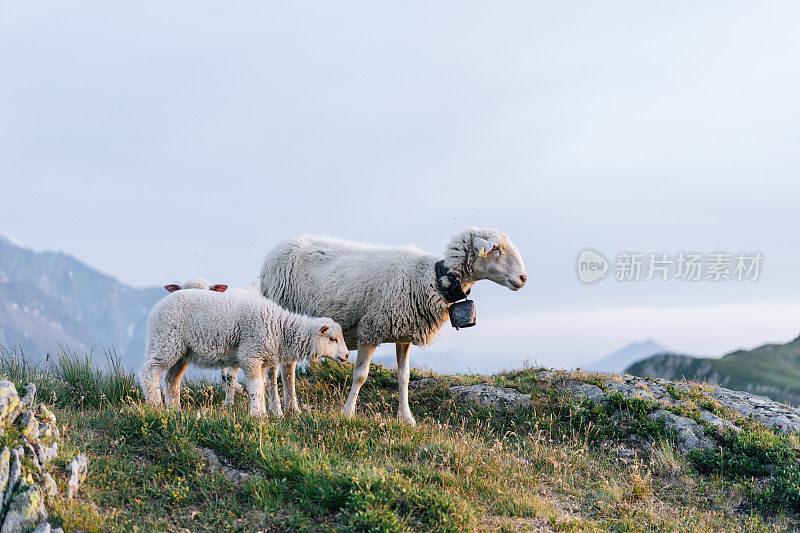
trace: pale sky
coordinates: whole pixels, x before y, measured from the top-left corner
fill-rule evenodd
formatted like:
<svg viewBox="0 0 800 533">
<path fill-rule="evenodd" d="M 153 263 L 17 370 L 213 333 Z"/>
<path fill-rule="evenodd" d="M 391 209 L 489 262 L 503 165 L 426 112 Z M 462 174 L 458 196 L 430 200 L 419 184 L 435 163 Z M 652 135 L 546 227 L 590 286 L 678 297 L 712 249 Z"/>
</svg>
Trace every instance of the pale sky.
<svg viewBox="0 0 800 533">
<path fill-rule="evenodd" d="M 0 0 L 0 230 L 35 248 L 63 250 L 125 282 L 138 286 L 160 285 L 198 275 L 235 286 L 252 282 L 269 247 L 288 235 L 307 232 L 387 244 L 414 244 L 439 254 L 451 235 L 467 225 L 494 226 L 507 233 L 521 250 L 529 271 L 529 285 L 517 294 L 484 281 L 475 288 L 479 327 L 455 333 L 448 328 L 430 350 L 472 359 L 523 360 L 566 367 L 648 336 L 677 351 L 713 355 L 770 341 L 786 342 L 800 333 L 798 222 L 800 143 L 800 5 L 795 2 L 612 2 L 402 3 L 365 2 L 303 3 L 243 2 L 29 2 Z M 577 280 L 574 260 L 587 247 L 613 258 L 618 252 L 759 251 L 765 256 L 761 279 L 754 282 L 617 282 L 610 278 L 588 287 Z"/>
</svg>

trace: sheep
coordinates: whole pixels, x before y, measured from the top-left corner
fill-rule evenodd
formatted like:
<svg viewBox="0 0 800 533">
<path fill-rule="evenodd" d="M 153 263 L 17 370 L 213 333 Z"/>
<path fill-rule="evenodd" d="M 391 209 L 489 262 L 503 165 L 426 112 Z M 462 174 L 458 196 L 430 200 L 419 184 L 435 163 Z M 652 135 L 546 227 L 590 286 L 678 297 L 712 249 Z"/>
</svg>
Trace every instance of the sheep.
<svg viewBox="0 0 800 533">
<path fill-rule="evenodd" d="M 210 290 L 220 292 L 224 292 L 228 289 L 228 285 L 220 284 L 211 285 L 209 281 L 203 278 L 197 277 L 188 280 L 182 284 L 170 284 L 163 286 L 169 293 L 183 289 L 199 289 Z"/>
<path fill-rule="evenodd" d="M 527 276 L 520 253 L 506 235 L 497 230 L 469 227 L 451 239 L 445 248 L 444 258 L 424 252 L 415 247 L 385 247 L 349 242 L 332 238 L 303 235 L 291 238 L 279 244 L 265 256 L 260 278 L 261 293 L 291 311 L 316 316 L 329 316 L 341 324 L 348 349 L 358 349 L 351 390 L 342 413 L 352 417 L 360 389 L 367 377 L 372 354 L 379 344 L 390 341 L 396 344 L 399 397 L 398 418 L 414 426 L 415 420 L 408 405 L 409 351 L 411 344 L 425 346 L 431 343 L 447 319 L 449 306 L 457 292 L 461 299 L 475 282 L 486 278 L 515 292 L 525 285 Z M 280 365 L 285 395 L 294 388 L 294 362 Z"/>
<path fill-rule="evenodd" d="M 222 405 L 223 409 L 233 406 L 236 392 L 243 392 L 243 388 L 236 379 L 239 371 L 239 367 L 233 368 L 226 367 L 222 369 L 221 379 L 225 386 L 225 398 Z M 277 375 L 278 367 L 268 367 L 264 366 L 264 379 L 269 387 L 270 413 L 279 417 L 283 415 L 277 389 Z M 203 277 L 192 278 L 181 284 L 168 284 L 163 287 L 170 293 L 182 289 L 198 289 L 225 292 L 229 286 L 222 284 L 213 285 Z M 258 284 L 254 283 L 246 287 L 229 289 L 233 292 L 240 292 L 254 294 L 259 294 Z"/>
<path fill-rule="evenodd" d="M 147 402 L 158 407 L 162 403 L 159 381 L 161 374 L 167 370 L 165 393 L 167 406 L 180 409 L 180 380 L 190 362 L 205 368 L 240 367 L 244 369 L 245 387 L 250 398 L 250 413 L 254 415 L 266 415 L 263 374 L 263 366 L 274 367 L 281 363 L 295 362 L 299 357 L 314 360 L 325 357 L 346 361 L 348 353 L 342 334 L 341 326 L 328 317 L 314 318 L 290 312 L 259 295 L 236 292 L 220 293 L 199 289 L 185 289 L 171 293 L 155 305 L 148 318 L 146 350 L 146 359 L 141 372 L 142 386 Z"/>
</svg>

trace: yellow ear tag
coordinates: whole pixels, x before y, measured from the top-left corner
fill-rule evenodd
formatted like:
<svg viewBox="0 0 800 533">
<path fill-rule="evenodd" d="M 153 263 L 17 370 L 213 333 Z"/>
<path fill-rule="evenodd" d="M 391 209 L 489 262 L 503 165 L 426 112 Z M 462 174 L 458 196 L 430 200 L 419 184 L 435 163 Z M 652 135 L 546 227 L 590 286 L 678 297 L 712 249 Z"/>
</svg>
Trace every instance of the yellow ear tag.
<svg viewBox="0 0 800 533">
<path fill-rule="evenodd" d="M 488 254 L 489 253 L 485 251 L 485 247 L 481 247 L 479 254 L 482 257 L 486 257 Z"/>
</svg>

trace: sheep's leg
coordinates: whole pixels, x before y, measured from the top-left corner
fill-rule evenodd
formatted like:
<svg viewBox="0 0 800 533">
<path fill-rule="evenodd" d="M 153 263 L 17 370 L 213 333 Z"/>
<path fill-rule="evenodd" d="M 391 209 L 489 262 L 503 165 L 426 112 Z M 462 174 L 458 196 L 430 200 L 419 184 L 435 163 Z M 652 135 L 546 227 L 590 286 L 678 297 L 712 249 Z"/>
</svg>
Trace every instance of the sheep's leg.
<svg viewBox="0 0 800 533">
<path fill-rule="evenodd" d="M 233 406 L 235 399 L 235 395 L 238 383 L 236 381 L 237 376 L 239 371 L 239 367 L 228 367 L 223 369 L 222 374 L 222 379 L 225 386 L 225 398 L 222 407 L 224 409 Z"/>
<path fill-rule="evenodd" d="M 264 370 L 265 380 L 268 387 L 269 397 L 269 412 L 277 417 L 282 417 L 283 415 L 278 389 L 277 381 L 278 373 L 278 367 L 276 366 L 266 367 L 265 365 Z"/>
<path fill-rule="evenodd" d="M 410 348 L 410 343 L 396 343 L 397 370 L 398 380 L 399 399 L 398 416 L 399 419 L 408 423 L 413 427 L 416 423 L 408 405 L 408 387 L 410 370 L 409 366 L 410 360 L 409 354 Z"/>
<path fill-rule="evenodd" d="M 358 354 L 353 374 L 353 381 L 350 393 L 342 412 L 348 416 L 353 416 L 355 412 L 355 408 L 359 392 L 367 377 L 369 370 L 369 365 L 373 354 L 378 345 L 371 344 L 358 345 Z"/>
<path fill-rule="evenodd" d="M 165 390 L 166 406 L 180 411 L 180 399 L 181 381 L 182 377 L 189 365 L 189 360 L 185 357 L 180 359 L 169 368 L 165 376 Z"/>
<path fill-rule="evenodd" d="M 250 399 L 250 414 L 256 416 L 267 416 L 264 393 L 264 382 L 262 370 L 263 364 L 262 360 L 248 361 L 247 365 L 242 367 L 244 373 L 245 389 Z"/>
<path fill-rule="evenodd" d="M 296 394 L 295 385 L 295 372 L 297 361 L 292 361 L 292 362 L 282 364 L 280 368 L 283 389 L 284 403 L 286 406 L 287 413 L 295 414 L 299 414 L 300 410 Z"/>
<path fill-rule="evenodd" d="M 161 375 L 165 369 L 161 362 L 153 358 L 149 358 L 143 366 L 141 373 L 141 383 L 146 401 L 153 406 L 161 407 L 162 403 L 160 380 Z"/>
</svg>

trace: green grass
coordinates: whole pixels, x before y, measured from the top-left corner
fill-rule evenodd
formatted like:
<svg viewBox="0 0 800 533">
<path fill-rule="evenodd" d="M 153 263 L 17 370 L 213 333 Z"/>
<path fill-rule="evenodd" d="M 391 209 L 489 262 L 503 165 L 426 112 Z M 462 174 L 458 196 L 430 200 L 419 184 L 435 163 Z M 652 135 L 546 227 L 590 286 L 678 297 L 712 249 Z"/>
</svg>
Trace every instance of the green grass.
<svg viewBox="0 0 800 533">
<path fill-rule="evenodd" d="M 768 531 L 797 528 L 793 439 L 750 426 L 732 441 L 721 441 L 724 455 L 706 454 L 683 459 L 663 426 L 646 418 L 654 404 L 613 394 L 604 406 L 587 401 L 578 404 L 535 377 L 533 369 L 488 376 L 440 376 L 414 371 L 412 378 L 431 377 L 434 381 L 410 397 L 419 426 L 413 429 L 393 419 L 398 404 L 394 372 L 374 365 L 362 392 L 356 418 L 348 419 L 338 414 L 349 389 L 351 365 L 318 363 L 298 373 L 298 395 L 311 411 L 279 419 L 250 418 L 243 397 L 229 413 L 220 409 L 221 387 L 207 383 L 188 383 L 183 392 L 183 412 L 154 410 L 142 403 L 133 372 L 111 359 L 98 371 L 89 358 L 66 353 L 39 365 L 8 352 L 0 355 L 0 373 L 20 386 L 31 381 L 54 406 L 70 453 L 86 453 L 90 460 L 88 481 L 75 502 L 59 501 L 51 514 L 69 530 L 96 531 L 247 531 L 270 530 L 295 531 L 521 531 L 545 528 L 564 531 Z M 533 408 L 499 412 L 455 402 L 447 387 L 488 381 L 532 394 Z M 213 449 L 231 468 L 247 474 L 246 480 L 211 470 L 199 447 Z M 654 442 L 654 454 L 618 459 L 616 447 L 634 442 Z"/>
</svg>

